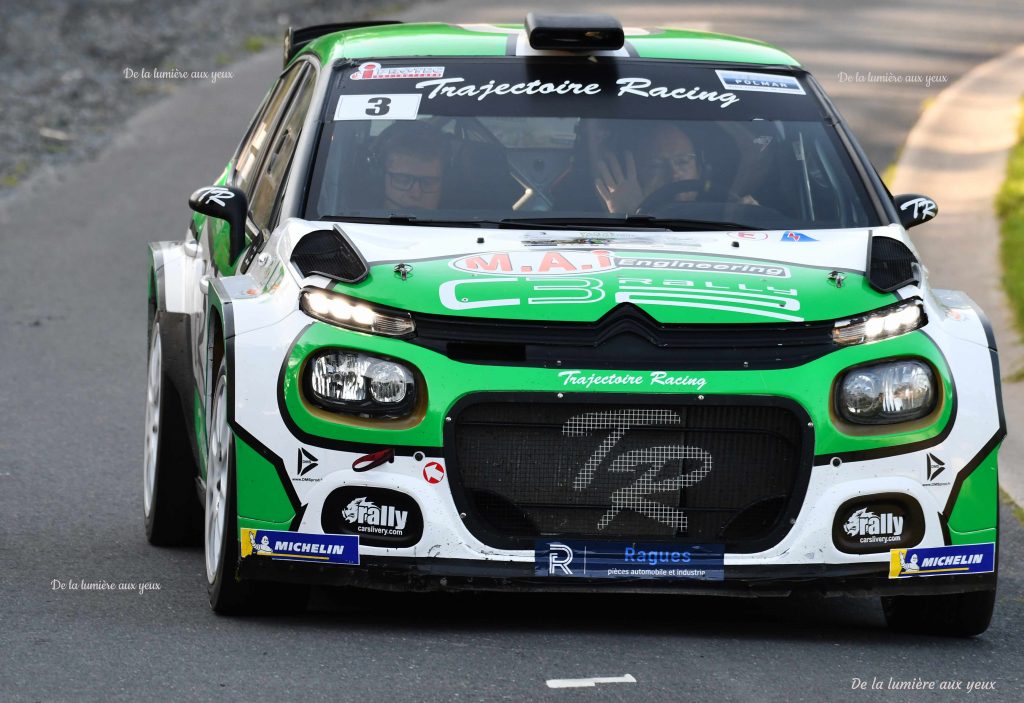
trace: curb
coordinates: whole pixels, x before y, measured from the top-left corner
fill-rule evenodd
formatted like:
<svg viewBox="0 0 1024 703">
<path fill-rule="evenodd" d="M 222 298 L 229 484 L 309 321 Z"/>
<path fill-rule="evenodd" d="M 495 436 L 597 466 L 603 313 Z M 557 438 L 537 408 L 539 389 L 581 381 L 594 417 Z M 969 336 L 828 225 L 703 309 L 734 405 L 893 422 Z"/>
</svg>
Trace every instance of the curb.
<svg viewBox="0 0 1024 703">
<path fill-rule="evenodd" d="M 1020 96 L 1024 93 L 1024 44 L 974 68 L 937 96 L 909 133 L 897 166 L 892 193 L 924 193 L 939 204 L 940 217 L 913 230 L 912 239 L 928 269 L 929 279 L 934 287 L 963 290 L 989 314 L 1000 351 L 1003 400 L 1009 434 L 1003 442 L 1000 465 L 1000 485 L 1018 505 L 1024 505 L 1024 438 L 1012 430 L 1024 425 L 1024 384 L 1006 382 L 1005 377 L 1024 365 L 1024 350 L 1001 284 L 1000 225 L 995 210 L 995 198 L 1005 177 L 1008 154 L 1016 142 L 1021 110 Z"/>
</svg>

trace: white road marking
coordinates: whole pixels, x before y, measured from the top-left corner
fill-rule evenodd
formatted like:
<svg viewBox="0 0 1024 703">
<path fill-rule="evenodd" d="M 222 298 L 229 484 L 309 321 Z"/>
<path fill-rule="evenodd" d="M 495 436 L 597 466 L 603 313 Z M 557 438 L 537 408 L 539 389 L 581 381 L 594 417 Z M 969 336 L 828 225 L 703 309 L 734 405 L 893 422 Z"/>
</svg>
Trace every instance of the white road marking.
<svg viewBox="0 0 1024 703">
<path fill-rule="evenodd" d="M 547 687 L 552 688 L 594 687 L 599 683 L 636 683 L 636 679 L 630 673 L 620 677 L 596 677 L 573 679 L 551 679 L 546 681 Z"/>
</svg>

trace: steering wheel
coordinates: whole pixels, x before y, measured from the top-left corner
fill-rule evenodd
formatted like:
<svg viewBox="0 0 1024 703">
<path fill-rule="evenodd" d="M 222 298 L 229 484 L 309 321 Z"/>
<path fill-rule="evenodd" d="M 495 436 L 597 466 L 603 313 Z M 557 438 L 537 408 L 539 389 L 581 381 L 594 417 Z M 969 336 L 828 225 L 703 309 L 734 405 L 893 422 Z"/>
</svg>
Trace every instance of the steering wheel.
<svg viewBox="0 0 1024 703">
<path fill-rule="evenodd" d="M 695 192 L 700 194 L 704 187 L 704 181 L 700 179 L 686 179 L 669 182 L 644 198 L 637 208 L 635 214 L 642 214 L 648 210 L 656 210 L 674 201 L 679 194 L 686 192 Z"/>
</svg>

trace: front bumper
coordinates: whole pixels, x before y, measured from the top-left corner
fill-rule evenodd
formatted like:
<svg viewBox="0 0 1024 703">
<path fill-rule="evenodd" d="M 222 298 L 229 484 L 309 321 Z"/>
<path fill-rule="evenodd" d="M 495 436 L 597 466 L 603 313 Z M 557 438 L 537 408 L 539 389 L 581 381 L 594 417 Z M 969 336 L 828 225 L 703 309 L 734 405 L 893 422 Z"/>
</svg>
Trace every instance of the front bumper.
<svg viewBox="0 0 1024 703">
<path fill-rule="evenodd" d="M 795 590 L 863 594 L 960 592 L 993 588 L 995 573 L 890 580 L 888 550 L 858 555 L 838 550 L 834 537 L 836 514 L 847 501 L 870 494 L 903 494 L 921 507 L 921 547 L 995 542 L 996 454 L 1002 430 L 991 371 L 990 349 L 931 332 L 931 337 L 918 333 L 864 347 L 846 348 L 798 368 L 772 371 L 699 372 L 702 387 L 650 388 L 645 398 L 750 396 L 783 398 L 806 411 L 808 451 L 801 456 L 806 487 L 786 519 L 789 524 L 771 544 L 754 550 L 725 550 L 723 581 L 536 577 L 532 550 L 482 540 L 467 522 L 451 477 L 427 482 L 426 468 L 449 462 L 451 416 L 460 399 L 479 392 L 513 393 L 525 388 L 559 398 L 570 393 L 557 369 L 501 368 L 459 363 L 405 342 L 337 330 L 297 315 L 232 341 L 236 442 L 244 455 L 239 465 L 239 527 L 324 534 L 322 515 L 332 492 L 352 488 L 399 492 L 414 499 L 423 517 L 422 533 L 412 545 L 359 545 L 359 566 L 305 564 L 257 558 L 243 558 L 238 572 L 244 578 L 416 590 L 443 589 L 710 593 L 728 595 L 783 595 Z M 339 424 L 302 401 L 300 377 L 304 359 L 324 346 L 344 346 L 408 361 L 426 378 L 429 401 L 418 423 L 381 428 L 362 423 Z M 911 356 L 927 358 L 943 377 L 945 397 L 935 422 L 888 435 L 843 433 L 830 416 L 831 381 L 844 369 L 872 359 Z M 395 450 L 393 460 L 364 472 L 355 469 L 359 461 L 385 448 Z M 616 388 L 594 386 L 587 394 L 610 401 Z M 946 473 L 929 476 L 932 457 L 942 458 Z M 303 449 L 316 457 L 314 469 L 303 456 Z M 295 340 L 286 350 L 281 340 Z"/>
<path fill-rule="evenodd" d="M 724 581 L 673 581 L 638 579 L 576 579 L 535 577 L 532 563 L 465 560 L 437 558 L 364 557 L 359 566 L 343 567 L 283 562 L 257 558 L 244 559 L 240 564 L 237 576 L 246 579 L 366 588 L 379 590 L 427 592 L 448 591 L 569 592 L 584 593 L 664 593 L 745 597 L 783 597 L 795 592 L 814 593 L 829 596 L 866 596 L 958 593 L 995 589 L 996 573 L 930 577 L 926 579 L 893 580 L 888 578 L 888 565 L 868 564 L 726 567 Z"/>
</svg>

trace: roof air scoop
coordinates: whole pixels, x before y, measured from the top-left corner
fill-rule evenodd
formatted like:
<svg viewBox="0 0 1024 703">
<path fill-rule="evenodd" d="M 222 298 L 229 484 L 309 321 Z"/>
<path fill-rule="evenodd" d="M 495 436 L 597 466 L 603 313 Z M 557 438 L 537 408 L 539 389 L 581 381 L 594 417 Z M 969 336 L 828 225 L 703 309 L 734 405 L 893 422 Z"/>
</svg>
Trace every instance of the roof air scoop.
<svg viewBox="0 0 1024 703">
<path fill-rule="evenodd" d="M 571 14 L 537 13 L 530 12 L 526 18 L 526 29 L 530 46 L 537 50 L 557 50 L 580 51 L 617 50 L 624 46 L 624 34 L 622 26 L 618 20 L 608 14 Z"/>
</svg>

